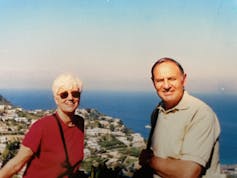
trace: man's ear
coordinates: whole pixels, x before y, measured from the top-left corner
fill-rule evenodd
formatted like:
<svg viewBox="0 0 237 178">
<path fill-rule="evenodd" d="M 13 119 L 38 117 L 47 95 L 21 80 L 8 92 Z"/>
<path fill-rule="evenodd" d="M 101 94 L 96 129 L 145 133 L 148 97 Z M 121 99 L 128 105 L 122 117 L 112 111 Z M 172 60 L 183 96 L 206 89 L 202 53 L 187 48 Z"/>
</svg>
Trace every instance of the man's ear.
<svg viewBox="0 0 237 178">
<path fill-rule="evenodd" d="M 187 79 L 187 75 L 188 74 L 184 73 L 183 78 L 183 86 L 187 85 L 186 84 Z"/>
<path fill-rule="evenodd" d="M 153 86 L 154 84 L 154 78 L 151 77 L 150 79 L 151 79 Z"/>
</svg>

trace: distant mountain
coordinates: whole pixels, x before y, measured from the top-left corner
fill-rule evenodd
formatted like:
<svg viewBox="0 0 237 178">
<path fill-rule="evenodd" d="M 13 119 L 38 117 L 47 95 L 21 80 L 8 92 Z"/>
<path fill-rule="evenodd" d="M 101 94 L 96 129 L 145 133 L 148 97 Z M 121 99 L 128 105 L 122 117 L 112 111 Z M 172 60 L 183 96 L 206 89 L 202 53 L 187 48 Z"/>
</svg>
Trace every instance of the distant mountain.
<svg viewBox="0 0 237 178">
<path fill-rule="evenodd" d="M 0 94 L 0 105 L 13 105 L 11 103 Z"/>
</svg>

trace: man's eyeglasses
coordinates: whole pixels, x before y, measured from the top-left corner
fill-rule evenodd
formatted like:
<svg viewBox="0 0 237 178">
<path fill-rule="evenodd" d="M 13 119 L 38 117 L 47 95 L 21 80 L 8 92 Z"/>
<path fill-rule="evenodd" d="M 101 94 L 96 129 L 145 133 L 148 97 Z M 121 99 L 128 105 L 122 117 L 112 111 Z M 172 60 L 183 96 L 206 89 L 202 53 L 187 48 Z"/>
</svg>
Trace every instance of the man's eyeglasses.
<svg viewBox="0 0 237 178">
<path fill-rule="evenodd" d="M 60 99 L 66 99 L 68 97 L 69 93 L 68 91 L 65 91 L 61 93 L 58 95 L 62 98 Z M 76 98 L 80 98 L 80 92 L 78 91 L 72 91 L 71 93 L 72 97 Z"/>
</svg>

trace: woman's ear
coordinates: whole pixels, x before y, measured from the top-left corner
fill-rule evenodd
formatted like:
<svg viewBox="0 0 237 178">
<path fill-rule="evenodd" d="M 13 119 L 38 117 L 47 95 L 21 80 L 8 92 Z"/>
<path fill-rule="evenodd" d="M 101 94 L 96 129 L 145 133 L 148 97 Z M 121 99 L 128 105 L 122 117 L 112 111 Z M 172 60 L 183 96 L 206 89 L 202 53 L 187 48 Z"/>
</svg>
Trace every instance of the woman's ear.
<svg viewBox="0 0 237 178">
<path fill-rule="evenodd" d="M 54 95 L 54 100 L 57 106 L 59 102 L 59 100 L 58 102 L 59 98 L 57 95 Z"/>
</svg>

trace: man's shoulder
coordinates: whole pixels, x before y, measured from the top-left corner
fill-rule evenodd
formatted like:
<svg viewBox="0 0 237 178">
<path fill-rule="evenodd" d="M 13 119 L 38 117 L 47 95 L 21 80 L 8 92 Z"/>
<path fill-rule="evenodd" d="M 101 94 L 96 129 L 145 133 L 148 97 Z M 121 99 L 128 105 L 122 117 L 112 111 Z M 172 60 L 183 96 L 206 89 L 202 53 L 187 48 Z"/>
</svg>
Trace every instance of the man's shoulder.
<svg viewBox="0 0 237 178">
<path fill-rule="evenodd" d="M 188 94 L 187 95 L 187 100 L 188 100 L 190 105 L 195 106 L 201 108 L 206 108 L 212 110 L 212 108 L 204 101 L 196 96 Z"/>
<path fill-rule="evenodd" d="M 218 120 L 217 116 L 213 109 L 208 104 L 202 100 L 194 96 L 190 96 L 192 95 L 188 96 L 190 97 L 192 101 L 190 103 L 190 107 L 191 109 L 195 114 L 197 116 L 201 119 L 202 118 L 207 118 L 203 120 L 205 120 L 205 123 L 208 119 L 210 122 L 210 124 L 214 124 L 213 123 L 216 119 Z"/>
</svg>

